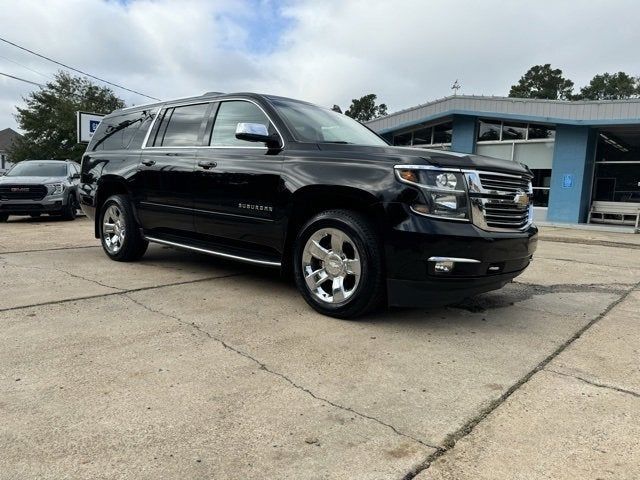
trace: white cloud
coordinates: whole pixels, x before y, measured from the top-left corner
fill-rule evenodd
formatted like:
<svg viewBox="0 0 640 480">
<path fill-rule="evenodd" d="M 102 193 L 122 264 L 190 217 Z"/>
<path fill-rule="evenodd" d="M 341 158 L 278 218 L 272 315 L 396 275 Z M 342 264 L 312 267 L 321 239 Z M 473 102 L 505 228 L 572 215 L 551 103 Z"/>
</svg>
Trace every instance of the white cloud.
<svg viewBox="0 0 640 480">
<path fill-rule="evenodd" d="M 459 78 L 463 93 L 504 95 L 530 65 L 550 62 L 581 86 L 597 73 L 622 70 L 639 75 L 635 51 L 640 36 L 634 20 L 640 13 L 640 4 L 633 0 L 559 0 L 552 2 L 497 1 L 403 0 L 390 1 L 352 0 L 248 0 L 118 1 L 50 0 L 45 3 L 34 0 L 0 0 L 4 37 L 99 76 L 163 99 L 211 91 L 256 91 L 285 95 L 329 105 L 337 103 L 346 108 L 352 98 L 374 92 L 392 111 L 451 94 L 450 85 Z M 41 82 L 43 78 L 1 58 L 5 56 L 49 75 L 58 67 L 0 42 L 0 67 L 0 71 Z M 0 77 L 0 128 L 16 125 L 11 115 L 17 102 L 33 87 Z M 269 48 L 254 50 L 267 29 L 283 23 L 290 25 L 278 39 L 272 32 L 264 40 Z M 129 103 L 143 103 L 146 99 L 115 89 Z"/>
</svg>

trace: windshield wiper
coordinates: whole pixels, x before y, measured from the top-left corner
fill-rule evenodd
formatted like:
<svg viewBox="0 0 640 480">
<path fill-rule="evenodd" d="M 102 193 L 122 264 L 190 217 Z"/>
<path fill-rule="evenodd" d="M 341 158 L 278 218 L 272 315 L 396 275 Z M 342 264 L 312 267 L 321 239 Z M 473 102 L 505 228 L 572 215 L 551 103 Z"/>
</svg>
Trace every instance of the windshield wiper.
<svg viewBox="0 0 640 480">
<path fill-rule="evenodd" d="M 325 141 L 320 143 L 338 144 L 353 144 L 353 142 L 343 141 Z"/>
</svg>

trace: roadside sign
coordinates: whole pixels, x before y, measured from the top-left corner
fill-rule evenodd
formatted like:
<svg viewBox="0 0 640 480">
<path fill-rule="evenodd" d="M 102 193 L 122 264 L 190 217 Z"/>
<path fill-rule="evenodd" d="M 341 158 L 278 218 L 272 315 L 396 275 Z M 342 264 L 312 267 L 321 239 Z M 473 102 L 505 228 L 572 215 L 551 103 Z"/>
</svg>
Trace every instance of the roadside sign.
<svg viewBox="0 0 640 480">
<path fill-rule="evenodd" d="M 77 139 L 78 143 L 89 143 L 100 122 L 105 115 L 78 111 L 77 114 Z"/>
<path fill-rule="evenodd" d="M 574 179 L 572 174 L 565 174 L 563 175 L 562 186 L 564 188 L 572 188 L 573 186 L 573 181 Z"/>
</svg>

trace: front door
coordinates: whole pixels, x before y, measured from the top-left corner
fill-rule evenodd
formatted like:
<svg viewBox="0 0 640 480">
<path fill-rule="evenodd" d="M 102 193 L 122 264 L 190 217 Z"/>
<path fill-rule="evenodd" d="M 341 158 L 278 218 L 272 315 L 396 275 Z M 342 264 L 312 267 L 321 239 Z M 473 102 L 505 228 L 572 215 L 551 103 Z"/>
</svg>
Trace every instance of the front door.
<svg viewBox="0 0 640 480">
<path fill-rule="evenodd" d="M 240 140 L 235 137 L 237 123 L 259 123 L 267 126 L 270 133 L 276 133 L 276 129 L 262 109 L 255 103 L 243 100 L 230 100 L 219 103 L 210 134 L 210 146 L 198 149 L 196 165 L 194 200 L 194 210 L 196 231 L 214 242 L 224 243 L 230 240 L 236 245 L 266 253 L 280 253 L 283 240 L 282 211 L 283 188 L 281 174 L 283 159 L 282 150 L 267 149 L 264 144 Z"/>
<path fill-rule="evenodd" d="M 146 146 L 142 150 L 136 181 L 138 214 L 142 227 L 149 232 L 183 235 L 191 234 L 194 230 L 193 209 L 193 179 L 196 162 L 196 147 L 201 145 L 204 134 L 204 129 L 212 104 L 207 102 L 198 104 L 174 106 L 163 109 L 154 126 Z"/>
</svg>

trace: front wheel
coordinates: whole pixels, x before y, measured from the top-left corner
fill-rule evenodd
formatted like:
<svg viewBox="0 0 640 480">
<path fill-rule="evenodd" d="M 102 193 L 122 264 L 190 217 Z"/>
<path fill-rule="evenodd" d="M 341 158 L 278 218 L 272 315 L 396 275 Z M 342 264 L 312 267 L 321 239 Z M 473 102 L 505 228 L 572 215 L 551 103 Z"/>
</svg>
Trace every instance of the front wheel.
<svg viewBox="0 0 640 480">
<path fill-rule="evenodd" d="M 66 205 L 62 209 L 61 213 L 62 219 L 70 221 L 75 220 L 77 213 L 77 207 L 74 195 L 70 194 L 67 199 Z"/>
<path fill-rule="evenodd" d="M 379 236 L 370 221 L 359 213 L 346 210 L 329 210 L 316 215 L 303 226 L 297 237 L 294 252 L 294 274 L 297 287 L 309 305 L 322 314 L 339 318 L 352 318 L 363 315 L 377 307 L 384 298 L 384 278 L 383 259 Z"/>
<path fill-rule="evenodd" d="M 106 200 L 101 209 L 100 220 L 100 233 L 102 245 L 105 252 L 112 260 L 125 262 L 138 260 L 144 255 L 149 243 L 141 236 L 133 211 L 129 197 L 125 195 L 113 195 Z"/>
</svg>

